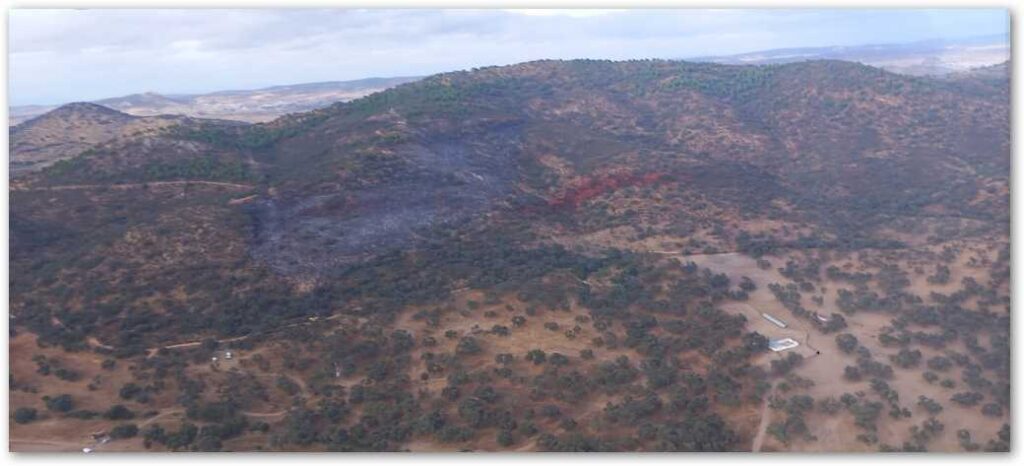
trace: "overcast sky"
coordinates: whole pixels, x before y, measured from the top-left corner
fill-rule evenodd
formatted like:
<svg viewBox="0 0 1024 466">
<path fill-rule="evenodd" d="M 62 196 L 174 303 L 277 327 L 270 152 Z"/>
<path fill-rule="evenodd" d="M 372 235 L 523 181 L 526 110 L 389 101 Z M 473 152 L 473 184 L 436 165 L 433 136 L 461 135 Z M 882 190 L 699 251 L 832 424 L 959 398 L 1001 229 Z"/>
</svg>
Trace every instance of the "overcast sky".
<svg viewBox="0 0 1024 466">
<path fill-rule="evenodd" d="M 730 54 L 775 48 L 903 42 L 1008 33 L 1008 15 L 1000 10 L 500 10 L 10 10 L 9 22 L 10 104 L 52 104 L 117 96 L 137 92 L 192 93 L 308 82 L 357 79 L 366 77 L 422 75 L 488 65 L 499 65 L 544 58 L 676 58 Z"/>
</svg>

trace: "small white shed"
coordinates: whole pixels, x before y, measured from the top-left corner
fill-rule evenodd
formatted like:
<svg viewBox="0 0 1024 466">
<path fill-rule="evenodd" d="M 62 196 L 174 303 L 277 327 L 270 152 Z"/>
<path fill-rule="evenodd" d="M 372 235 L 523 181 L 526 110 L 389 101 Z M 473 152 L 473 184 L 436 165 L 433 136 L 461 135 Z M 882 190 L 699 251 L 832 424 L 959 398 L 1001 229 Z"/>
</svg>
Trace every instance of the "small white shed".
<svg viewBox="0 0 1024 466">
<path fill-rule="evenodd" d="M 783 321 L 771 315 L 766 313 L 762 313 L 763 318 L 764 318 L 770 322 L 781 328 L 787 328 L 787 324 Z"/>
<path fill-rule="evenodd" d="M 782 338 L 784 339 L 769 340 L 769 348 L 775 352 L 779 352 L 791 349 L 799 346 L 799 343 L 791 338 Z"/>
</svg>

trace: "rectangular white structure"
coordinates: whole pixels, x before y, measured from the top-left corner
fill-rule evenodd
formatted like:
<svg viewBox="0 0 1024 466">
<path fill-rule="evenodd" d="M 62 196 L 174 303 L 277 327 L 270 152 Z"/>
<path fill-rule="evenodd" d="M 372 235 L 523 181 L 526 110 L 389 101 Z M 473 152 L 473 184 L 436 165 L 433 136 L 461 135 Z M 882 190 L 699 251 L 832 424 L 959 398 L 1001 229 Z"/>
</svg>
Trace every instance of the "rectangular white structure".
<svg viewBox="0 0 1024 466">
<path fill-rule="evenodd" d="M 769 348 L 775 352 L 779 352 L 794 348 L 799 346 L 799 343 L 791 338 L 782 338 L 784 339 L 770 340 L 769 343 Z"/>
<path fill-rule="evenodd" d="M 781 320 L 774 317 L 766 313 L 762 313 L 762 315 L 765 319 L 781 328 L 786 328 L 787 324 Z"/>
</svg>

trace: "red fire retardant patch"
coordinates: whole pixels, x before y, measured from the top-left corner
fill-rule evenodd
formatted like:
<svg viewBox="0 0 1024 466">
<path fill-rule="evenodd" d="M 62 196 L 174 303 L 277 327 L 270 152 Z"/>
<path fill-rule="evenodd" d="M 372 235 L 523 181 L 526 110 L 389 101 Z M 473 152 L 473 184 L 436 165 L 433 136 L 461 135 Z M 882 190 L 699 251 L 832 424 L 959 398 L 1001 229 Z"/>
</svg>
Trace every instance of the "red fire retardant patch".
<svg viewBox="0 0 1024 466">
<path fill-rule="evenodd" d="M 633 186 L 646 186 L 658 182 L 666 175 L 660 172 L 636 173 L 617 172 L 595 176 L 585 176 L 575 181 L 572 185 L 548 200 L 548 206 L 559 208 L 576 208 L 586 201 L 623 188 Z"/>
</svg>

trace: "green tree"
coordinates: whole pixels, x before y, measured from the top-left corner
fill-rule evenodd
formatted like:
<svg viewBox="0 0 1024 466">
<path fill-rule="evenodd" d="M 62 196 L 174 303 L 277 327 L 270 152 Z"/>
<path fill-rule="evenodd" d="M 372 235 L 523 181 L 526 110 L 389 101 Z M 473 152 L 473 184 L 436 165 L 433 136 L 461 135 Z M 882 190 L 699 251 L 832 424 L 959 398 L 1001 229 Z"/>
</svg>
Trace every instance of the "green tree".
<svg viewBox="0 0 1024 466">
<path fill-rule="evenodd" d="M 130 424 L 121 424 L 114 427 L 110 430 L 109 434 L 111 438 L 115 439 L 119 439 L 130 438 L 134 437 L 138 434 L 139 430 L 138 426 L 135 424 L 128 423 Z"/>
<path fill-rule="evenodd" d="M 32 408 L 24 407 L 20 407 L 15 410 L 14 415 L 14 421 L 19 424 L 26 424 L 31 422 L 37 419 L 38 414 L 36 409 Z"/>
<path fill-rule="evenodd" d="M 68 394 L 62 394 L 55 397 L 44 396 L 43 400 L 49 410 L 57 412 L 66 413 L 72 411 L 74 408 L 74 403 L 72 397 Z"/>
</svg>

